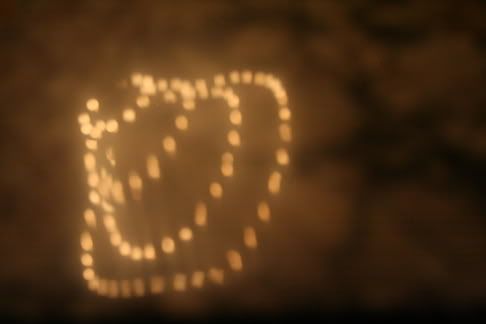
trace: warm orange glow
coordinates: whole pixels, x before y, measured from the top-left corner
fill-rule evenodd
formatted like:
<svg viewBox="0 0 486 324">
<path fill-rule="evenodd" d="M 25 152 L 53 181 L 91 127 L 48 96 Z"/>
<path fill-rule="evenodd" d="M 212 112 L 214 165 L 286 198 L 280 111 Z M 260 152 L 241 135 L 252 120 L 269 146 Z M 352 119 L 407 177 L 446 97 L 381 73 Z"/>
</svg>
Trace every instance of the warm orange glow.
<svg viewBox="0 0 486 324">
<path fill-rule="evenodd" d="M 158 86 L 159 91 L 166 91 L 168 88 L 168 84 L 167 80 L 163 79 L 159 79 L 157 83 L 157 88 Z"/>
<path fill-rule="evenodd" d="M 155 294 L 163 292 L 164 288 L 164 280 L 162 276 L 152 276 L 150 282 L 150 289 L 151 293 Z"/>
<path fill-rule="evenodd" d="M 78 116 L 78 122 L 81 124 L 86 124 L 90 122 L 90 117 L 87 113 L 83 113 Z"/>
<path fill-rule="evenodd" d="M 179 273 L 174 276 L 174 280 L 173 284 L 175 292 L 176 291 L 181 292 L 186 290 L 186 282 L 187 280 L 186 275 Z"/>
<path fill-rule="evenodd" d="M 124 241 L 123 241 L 120 246 L 119 250 L 121 255 L 123 256 L 127 256 L 131 254 L 131 247 L 129 243 Z"/>
<path fill-rule="evenodd" d="M 161 246 L 163 252 L 169 254 L 173 253 L 175 249 L 175 244 L 173 239 L 169 237 L 166 237 L 162 239 Z"/>
<path fill-rule="evenodd" d="M 93 248 L 93 242 L 91 236 L 88 232 L 83 232 L 81 235 L 81 246 L 83 250 L 87 251 L 91 251 Z"/>
<path fill-rule="evenodd" d="M 92 99 L 87 100 L 86 105 L 87 109 L 90 111 L 91 111 L 95 112 L 99 110 L 99 103 L 97 99 L 92 98 Z"/>
<path fill-rule="evenodd" d="M 191 111 L 195 109 L 195 102 L 192 100 L 187 100 L 183 101 L 182 105 L 185 110 Z"/>
<path fill-rule="evenodd" d="M 131 286 L 130 281 L 126 280 L 121 280 L 120 285 L 121 295 L 122 297 L 127 298 L 131 296 Z"/>
<path fill-rule="evenodd" d="M 150 260 L 154 260 L 156 256 L 156 254 L 154 246 L 151 244 L 146 244 L 144 248 L 144 255 L 145 259 Z"/>
<path fill-rule="evenodd" d="M 228 133 L 227 138 L 229 143 L 233 146 L 239 146 L 240 144 L 240 138 L 239 134 L 236 130 L 232 130 Z"/>
<path fill-rule="evenodd" d="M 276 151 L 276 159 L 279 165 L 288 165 L 289 163 L 289 155 L 287 151 L 287 150 L 281 148 Z"/>
<path fill-rule="evenodd" d="M 86 209 L 84 213 L 84 218 L 87 225 L 91 227 L 96 227 L 96 217 L 94 211 L 91 209 Z"/>
<path fill-rule="evenodd" d="M 229 250 L 226 255 L 230 268 L 235 271 L 241 271 L 243 267 L 242 259 L 240 253 L 237 252 L 239 251 L 233 250 Z"/>
<path fill-rule="evenodd" d="M 224 75 L 220 74 L 219 74 L 214 77 L 214 81 L 215 85 L 219 87 L 223 87 L 225 84 L 225 79 Z"/>
<path fill-rule="evenodd" d="M 210 268 L 208 272 L 208 277 L 215 283 L 219 284 L 223 284 L 224 278 L 224 272 L 222 269 L 214 268 Z"/>
<path fill-rule="evenodd" d="M 104 224 L 108 232 L 115 232 L 117 229 L 115 220 L 112 214 L 105 214 L 103 218 Z"/>
<path fill-rule="evenodd" d="M 268 222 L 270 221 L 271 213 L 270 208 L 267 202 L 263 201 L 259 203 L 257 207 L 257 212 L 259 219 L 263 222 Z"/>
<path fill-rule="evenodd" d="M 141 260 L 143 255 L 142 254 L 142 249 L 140 247 L 134 246 L 132 249 L 131 254 L 131 258 L 136 261 L 137 261 Z"/>
<path fill-rule="evenodd" d="M 133 171 L 129 173 L 128 183 L 132 191 L 132 195 L 134 200 L 140 200 L 141 198 L 141 192 L 143 185 L 142 179 L 140 177 L 137 173 Z"/>
<path fill-rule="evenodd" d="M 243 84 L 244 83 L 249 84 L 252 82 L 253 75 L 251 71 L 246 70 L 244 71 L 243 71 L 241 75 Z"/>
<path fill-rule="evenodd" d="M 276 171 L 274 171 L 270 176 L 268 182 L 268 189 L 270 193 L 274 194 L 278 194 L 280 190 L 281 179 L 282 177 L 280 173 Z"/>
<path fill-rule="evenodd" d="M 93 151 L 97 150 L 98 144 L 97 146 L 97 142 L 96 140 L 88 139 L 87 139 L 85 143 L 86 144 L 86 148 Z"/>
<path fill-rule="evenodd" d="M 88 178 L 88 185 L 91 187 L 97 187 L 99 183 L 99 177 L 97 173 L 91 172 L 93 173 L 89 173 Z"/>
<path fill-rule="evenodd" d="M 145 294 L 145 289 L 144 280 L 140 278 L 137 278 L 133 280 L 133 289 L 134 295 L 139 296 L 144 296 Z"/>
<path fill-rule="evenodd" d="M 180 115 L 176 117 L 175 122 L 176 128 L 178 128 L 180 130 L 187 130 L 188 126 L 188 120 L 185 116 L 181 115 Z"/>
<path fill-rule="evenodd" d="M 83 253 L 81 256 L 81 261 L 82 265 L 86 267 L 90 267 L 93 266 L 93 259 L 91 255 L 92 254 L 87 253 Z"/>
<path fill-rule="evenodd" d="M 110 280 L 108 283 L 108 296 L 111 298 L 117 298 L 119 294 L 119 290 L 118 281 L 114 280 Z"/>
<path fill-rule="evenodd" d="M 88 281 L 91 280 L 93 280 L 95 278 L 95 274 L 93 270 L 94 269 L 88 268 L 83 271 L 83 278 Z"/>
<path fill-rule="evenodd" d="M 130 123 L 134 122 L 136 118 L 136 114 L 134 110 L 129 108 L 128 108 L 123 111 L 122 117 L 124 121 Z"/>
<path fill-rule="evenodd" d="M 139 96 L 136 100 L 136 103 L 138 107 L 143 108 L 147 108 L 150 104 L 150 100 L 148 96 L 146 95 L 141 95 L 143 96 Z"/>
<path fill-rule="evenodd" d="M 147 167 L 147 171 L 149 178 L 155 179 L 159 179 L 160 177 L 160 171 L 158 158 L 154 155 L 152 154 L 147 157 L 146 165 Z"/>
<path fill-rule="evenodd" d="M 230 78 L 231 82 L 236 84 L 240 83 L 240 75 L 238 71 L 232 71 L 230 74 Z"/>
<path fill-rule="evenodd" d="M 114 199 L 117 203 L 122 204 L 125 202 L 123 187 L 122 183 L 118 181 L 114 182 L 111 189 L 112 189 L 112 194 Z"/>
<path fill-rule="evenodd" d="M 95 169 L 96 165 L 96 161 L 95 157 L 93 153 L 86 153 L 84 156 L 84 162 L 86 170 L 91 171 L 92 171 Z"/>
<path fill-rule="evenodd" d="M 230 114 L 230 122 L 235 125 L 241 125 L 242 121 L 242 116 L 240 111 L 235 109 L 236 110 L 232 110 Z"/>
<path fill-rule="evenodd" d="M 206 205 L 202 202 L 198 202 L 196 205 L 195 209 L 195 213 L 194 217 L 195 221 L 195 224 L 199 226 L 205 226 L 207 223 L 207 210 Z"/>
<path fill-rule="evenodd" d="M 116 133 L 118 130 L 119 126 L 117 121 L 115 120 L 108 120 L 106 124 L 106 130 L 111 133 Z"/>
<path fill-rule="evenodd" d="M 279 128 L 280 138 L 285 142 L 290 142 L 292 138 L 292 134 L 290 126 L 287 124 L 281 124 Z"/>
<path fill-rule="evenodd" d="M 245 245 L 249 248 L 256 248 L 258 244 L 257 243 L 257 239 L 255 230 L 251 227 L 245 227 L 244 232 L 244 241 Z"/>
<path fill-rule="evenodd" d="M 193 235 L 192 230 L 188 227 L 183 227 L 179 232 L 179 236 L 182 241 L 188 241 L 192 240 Z"/>
<path fill-rule="evenodd" d="M 176 143 L 175 139 L 171 136 L 166 136 L 163 140 L 162 144 L 165 151 L 170 154 L 174 154 L 176 150 Z"/>
<path fill-rule="evenodd" d="M 279 110 L 279 117 L 282 121 L 286 121 L 290 120 L 291 116 L 291 111 L 286 107 L 284 107 Z"/>
<path fill-rule="evenodd" d="M 209 189 L 211 196 L 217 199 L 223 198 L 222 197 L 223 193 L 223 189 L 221 185 L 222 184 L 216 183 L 218 182 L 214 182 L 210 184 L 210 188 Z"/>
<path fill-rule="evenodd" d="M 191 283 L 193 287 L 197 288 L 201 288 L 204 284 L 204 280 L 205 276 L 204 272 L 200 271 L 195 271 L 192 275 Z"/>
<path fill-rule="evenodd" d="M 113 246 L 120 246 L 121 242 L 122 244 L 122 239 L 121 235 L 118 232 L 114 232 L 110 234 L 110 241 Z"/>
</svg>

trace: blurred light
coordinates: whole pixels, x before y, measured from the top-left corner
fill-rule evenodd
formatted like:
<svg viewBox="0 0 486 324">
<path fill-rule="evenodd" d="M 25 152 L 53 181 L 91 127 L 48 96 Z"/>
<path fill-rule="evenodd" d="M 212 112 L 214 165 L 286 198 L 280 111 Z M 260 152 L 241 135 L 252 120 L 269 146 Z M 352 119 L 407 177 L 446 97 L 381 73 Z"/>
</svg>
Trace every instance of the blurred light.
<svg viewBox="0 0 486 324">
<path fill-rule="evenodd" d="M 242 259 L 240 254 L 235 250 L 229 250 L 226 255 L 230 268 L 235 271 L 241 271 L 243 267 Z"/>
<path fill-rule="evenodd" d="M 155 179 L 159 179 L 160 177 L 160 171 L 158 158 L 155 155 L 151 154 L 149 155 L 148 155 L 146 164 L 147 168 L 147 171 L 149 178 Z"/>
<path fill-rule="evenodd" d="M 130 280 L 121 280 L 120 285 L 121 295 L 122 297 L 127 298 L 131 296 L 131 285 L 129 281 Z"/>
<path fill-rule="evenodd" d="M 282 121 L 286 121 L 290 120 L 291 116 L 291 111 L 286 107 L 279 109 L 279 116 Z"/>
<path fill-rule="evenodd" d="M 137 278 L 133 280 L 133 289 L 134 295 L 139 296 L 144 296 L 145 292 L 145 287 L 143 279 L 139 278 Z"/>
<path fill-rule="evenodd" d="M 150 102 L 149 96 L 143 95 L 141 96 L 140 96 L 136 99 L 136 103 L 138 107 L 143 108 L 147 108 L 149 106 Z"/>
<path fill-rule="evenodd" d="M 180 130 L 186 130 L 188 127 L 188 120 L 185 116 L 181 115 L 176 117 L 175 122 L 176 127 Z"/>
<path fill-rule="evenodd" d="M 166 136 L 163 140 L 163 147 L 166 152 L 170 154 L 174 154 L 176 150 L 176 144 L 175 139 L 171 136 Z"/>
<path fill-rule="evenodd" d="M 106 124 L 106 130 L 111 133 L 116 133 L 118 130 L 118 122 L 115 120 L 108 120 Z"/>
<path fill-rule="evenodd" d="M 110 298 L 114 298 L 118 297 L 119 293 L 118 281 L 114 280 L 110 280 L 108 286 L 108 295 Z"/>
<path fill-rule="evenodd" d="M 246 84 L 250 84 L 252 81 L 253 75 L 251 71 L 246 70 L 244 71 L 243 71 L 241 75 L 242 77 L 242 82 Z"/>
<path fill-rule="evenodd" d="M 173 253 L 175 249 L 175 244 L 173 239 L 169 237 L 166 237 L 162 239 L 161 246 L 163 252 L 169 254 Z"/>
<path fill-rule="evenodd" d="M 245 227 L 244 230 L 244 241 L 245 245 L 249 248 L 256 248 L 257 246 L 257 242 L 256 233 L 253 227 Z"/>
<path fill-rule="evenodd" d="M 239 146 L 240 144 L 240 138 L 239 134 L 236 130 L 232 130 L 228 133 L 227 138 L 229 143 L 233 146 Z"/>
<path fill-rule="evenodd" d="M 208 276 L 211 280 L 213 282 L 217 284 L 223 284 L 224 278 L 224 272 L 222 269 L 214 268 L 210 268 L 208 272 Z"/>
<path fill-rule="evenodd" d="M 163 292 L 164 288 L 164 281 L 162 276 L 152 276 L 150 282 L 150 289 L 151 293 L 155 294 Z"/>
<path fill-rule="evenodd" d="M 288 165 L 289 161 L 289 156 L 287 150 L 281 148 L 276 151 L 276 158 L 277 162 L 281 165 Z"/>
<path fill-rule="evenodd" d="M 82 265 L 86 267 L 90 267 L 93 266 L 93 260 L 92 256 L 88 253 L 83 253 L 81 257 L 81 261 Z"/>
<path fill-rule="evenodd" d="M 193 235 L 192 230 L 188 227 L 182 227 L 179 232 L 179 236 L 182 241 L 189 241 L 192 239 Z"/>
<path fill-rule="evenodd" d="M 123 113 L 122 117 L 125 122 L 134 122 L 136 118 L 136 114 L 134 110 L 129 108 L 128 108 L 124 110 Z"/>
<path fill-rule="evenodd" d="M 219 199 L 222 197 L 223 193 L 223 190 L 222 185 L 216 182 L 211 182 L 209 190 L 212 197 Z"/>
<path fill-rule="evenodd" d="M 173 286 L 174 284 L 174 290 L 179 292 L 184 291 L 185 291 L 186 287 L 186 279 L 187 281 L 186 275 L 179 273 L 177 274 L 175 274 L 174 279 Z"/>
<path fill-rule="evenodd" d="M 88 209 L 85 210 L 84 214 L 84 218 L 87 225 L 91 227 L 96 227 L 96 218 L 95 214 L 93 210 L 88 208 Z"/>
<path fill-rule="evenodd" d="M 142 249 L 140 247 L 136 246 L 135 245 L 132 249 L 131 254 L 131 258 L 136 261 L 138 261 L 142 259 Z"/>
<path fill-rule="evenodd" d="M 95 112 L 99 110 L 99 103 L 97 99 L 92 98 L 92 99 L 87 100 L 86 105 L 87 109 L 90 111 L 91 111 Z"/>
<path fill-rule="evenodd" d="M 144 255 L 145 259 L 150 260 L 154 260 L 156 256 L 156 254 L 154 246 L 151 244 L 146 244 L 144 248 Z"/>
<path fill-rule="evenodd" d="M 207 223 L 207 210 L 206 205 L 202 202 L 198 202 L 195 207 L 195 224 L 199 226 L 205 226 Z"/>
<path fill-rule="evenodd" d="M 81 124 L 86 124 L 90 122 L 90 117 L 87 113 L 83 113 L 78 116 L 78 122 Z"/>
<path fill-rule="evenodd" d="M 290 126 L 287 124 L 281 124 L 279 127 L 280 138 L 285 142 L 290 142 L 292 138 L 292 134 Z"/>
<path fill-rule="evenodd" d="M 123 256 L 127 256 L 131 254 L 131 247 L 129 243 L 124 241 L 124 242 L 121 243 L 119 250 L 121 255 Z"/>
<path fill-rule="evenodd" d="M 87 251 L 91 251 L 93 247 L 93 242 L 89 233 L 85 231 L 81 235 L 81 246 L 83 250 Z"/>
<path fill-rule="evenodd" d="M 263 201 L 259 203 L 257 207 L 257 213 L 260 220 L 264 222 L 269 222 L 270 220 L 271 215 L 270 208 L 267 202 Z"/>
<path fill-rule="evenodd" d="M 235 109 L 236 110 L 232 110 L 230 114 L 230 122 L 235 125 L 240 125 L 242 121 L 242 116 L 240 111 Z"/>
<path fill-rule="evenodd" d="M 225 79 L 224 75 L 220 74 L 219 74 L 214 77 L 214 82 L 217 87 L 223 87 L 225 84 Z"/>
<path fill-rule="evenodd" d="M 205 275 L 204 272 L 200 271 L 195 271 L 192 275 L 191 283 L 193 287 L 197 288 L 201 288 L 202 287 L 204 283 L 204 279 Z"/>
<path fill-rule="evenodd" d="M 88 281 L 91 280 L 93 280 L 95 278 L 95 274 L 93 270 L 94 269 L 88 268 L 83 271 L 83 278 Z"/>
<path fill-rule="evenodd" d="M 117 232 L 114 232 L 110 234 L 110 241 L 112 245 L 117 247 L 121 245 L 122 239 L 121 235 Z"/>
<path fill-rule="evenodd" d="M 230 79 L 232 83 L 238 84 L 240 81 L 240 75 L 238 71 L 232 71 L 230 74 Z"/>
<path fill-rule="evenodd" d="M 270 176 L 268 182 L 268 189 L 270 193 L 275 194 L 279 193 L 280 189 L 281 180 L 282 176 L 281 175 L 278 171 L 274 171 Z"/>
</svg>

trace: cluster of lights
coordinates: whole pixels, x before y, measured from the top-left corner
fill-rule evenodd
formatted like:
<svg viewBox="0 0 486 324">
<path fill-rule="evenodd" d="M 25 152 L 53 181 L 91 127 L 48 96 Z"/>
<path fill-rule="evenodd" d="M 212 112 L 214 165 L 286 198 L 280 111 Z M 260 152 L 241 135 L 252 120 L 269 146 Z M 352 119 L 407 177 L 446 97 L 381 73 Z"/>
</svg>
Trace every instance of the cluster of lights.
<svg viewBox="0 0 486 324">
<path fill-rule="evenodd" d="M 147 278 L 137 277 L 123 280 L 103 278 L 96 273 L 93 256 L 94 244 L 92 233 L 102 224 L 111 244 L 120 256 L 128 258 L 136 262 L 144 261 L 151 262 L 157 258 L 156 249 L 160 249 L 161 255 L 175 254 L 178 243 L 190 243 L 195 235 L 194 228 L 207 226 L 208 211 L 206 201 L 198 200 L 194 205 L 193 223 L 181 227 L 174 236 L 163 236 L 158 247 L 151 243 L 147 243 L 140 246 L 126 240 L 120 232 L 116 215 L 117 206 L 123 206 L 126 201 L 126 193 L 121 181 L 109 172 L 109 166 L 115 167 L 117 163 L 113 148 L 109 147 L 103 152 L 99 152 L 100 144 L 105 134 L 117 134 L 123 125 L 136 122 L 138 114 L 150 108 L 157 99 L 167 103 L 176 103 L 180 97 L 183 112 L 175 117 L 174 125 L 178 132 L 187 132 L 190 128 L 189 114 L 196 108 L 196 99 L 223 98 L 229 108 L 228 120 L 231 127 L 226 136 L 228 146 L 221 157 L 220 179 L 213 179 L 208 186 L 208 191 L 211 198 L 217 200 L 223 199 L 224 195 L 223 179 L 234 176 L 234 151 L 242 145 L 240 129 L 243 119 L 240 107 L 240 100 L 233 89 L 234 86 L 245 85 L 261 86 L 270 90 L 278 104 L 279 133 L 280 144 L 275 153 L 275 166 L 268 177 L 267 188 L 268 195 L 277 195 L 280 191 L 282 176 L 280 168 L 289 164 L 289 155 L 287 147 L 292 138 L 290 123 L 291 116 L 286 92 L 279 80 L 270 74 L 246 70 L 232 72 L 227 75 L 218 74 L 210 81 L 199 79 L 191 82 L 176 78 L 155 80 L 152 76 L 136 73 L 131 75 L 130 82 L 138 91 L 134 107 L 128 107 L 122 110 L 120 118 L 104 120 L 97 116 L 102 106 L 96 98 L 89 99 L 86 103 L 86 111 L 78 116 L 81 133 L 86 136 L 85 143 L 84 165 L 87 172 L 88 196 L 90 206 L 84 212 L 85 229 L 81 234 L 81 263 L 83 267 L 83 276 L 89 289 L 103 296 L 118 298 L 138 297 L 150 294 L 158 294 L 170 289 L 181 292 L 186 291 L 189 287 L 202 288 L 207 280 L 215 284 L 223 284 L 225 269 L 213 266 L 188 273 L 177 273 L 170 278 L 159 275 L 153 275 Z M 146 174 L 142 175 L 134 171 L 130 171 L 127 176 L 128 190 L 132 199 L 141 201 L 144 187 L 143 177 L 154 180 L 162 178 L 159 161 L 156 155 L 149 154 L 146 159 Z M 230 271 L 243 271 L 243 259 L 239 250 L 228 249 L 225 256 Z M 245 225 L 242 229 L 242 243 L 249 249 L 256 249 L 258 244 L 255 227 Z M 175 134 L 166 136 L 161 139 L 161 149 L 169 156 L 173 158 L 177 156 L 177 143 Z M 271 222 L 271 209 L 267 200 L 262 200 L 257 203 L 255 211 L 259 221 L 265 223 Z M 101 154 L 107 158 L 102 160 L 97 157 Z"/>
</svg>

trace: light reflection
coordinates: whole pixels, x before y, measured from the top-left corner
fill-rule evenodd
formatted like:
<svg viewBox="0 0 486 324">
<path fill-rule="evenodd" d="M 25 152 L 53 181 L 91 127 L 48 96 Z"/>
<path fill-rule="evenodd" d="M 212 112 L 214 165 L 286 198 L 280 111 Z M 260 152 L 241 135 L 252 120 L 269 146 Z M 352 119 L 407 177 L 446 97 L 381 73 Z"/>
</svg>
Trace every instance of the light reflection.
<svg viewBox="0 0 486 324">
<path fill-rule="evenodd" d="M 153 154 L 149 154 L 151 155 L 148 155 L 146 163 L 148 176 L 153 179 L 159 179 L 160 177 L 160 171 L 158 158 Z"/>
<path fill-rule="evenodd" d="M 235 250 L 229 250 L 226 255 L 230 268 L 235 271 L 241 271 L 243 267 L 242 259 L 240 253 L 239 253 Z"/>
<path fill-rule="evenodd" d="M 263 222 L 269 222 L 270 220 L 271 215 L 270 208 L 267 202 L 263 201 L 259 203 L 257 207 L 257 212 L 259 219 Z"/>
<path fill-rule="evenodd" d="M 188 227 L 182 227 L 179 232 L 179 236 L 182 241 L 189 241 L 193 238 L 193 234 L 191 229 Z"/>
<path fill-rule="evenodd" d="M 258 244 L 257 240 L 256 233 L 253 227 L 245 227 L 244 230 L 243 236 L 245 245 L 249 248 L 256 248 Z"/>
<path fill-rule="evenodd" d="M 211 196 L 217 199 L 218 199 L 222 198 L 223 192 L 223 190 L 222 185 L 216 182 L 212 182 L 209 189 Z"/>
<path fill-rule="evenodd" d="M 172 254 L 174 252 L 175 248 L 175 244 L 173 239 L 169 237 L 164 237 L 161 242 L 161 247 L 163 252 L 168 254 Z"/>
<path fill-rule="evenodd" d="M 195 221 L 195 224 L 199 226 L 205 226 L 207 223 L 207 210 L 206 205 L 202 202 L 198 202 L 195 207 L 195 213 L 194 217 Z"/>
</svg>

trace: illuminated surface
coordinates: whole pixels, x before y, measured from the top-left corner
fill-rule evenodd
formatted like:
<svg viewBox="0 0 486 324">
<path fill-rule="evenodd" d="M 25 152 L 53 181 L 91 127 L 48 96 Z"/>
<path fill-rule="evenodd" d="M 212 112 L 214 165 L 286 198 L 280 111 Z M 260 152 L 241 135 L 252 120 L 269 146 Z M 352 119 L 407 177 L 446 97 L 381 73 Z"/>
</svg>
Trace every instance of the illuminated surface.
<svg viewBox="0 0 486 324">
<path fill-rule="evenodd" d="M 219 176 L 208 183 L 207 195 L 215 201 L 224 201 L 226 184 L 223 179 L 233 179 L 237 174 L 235 152 L 246 143 L 240 130 L 245 119 L 240 108 L 240 99 L 233 87 L 253 86 L 266 88 L 272 93 L 278 106 L 275 115 L 278 125 L 274 131 L 280 142 L 273 152 L 274 165 L 266 180 L 266 197 L 275 196 L 280 193 L 283 174 L 281 169 L 290 163 L 288 144 L 292 139 L 291 116 L 286 92 L 279 79 L 269 74 L 245 70 L 231 71 L 228 75 L 218 74 L 209 80 L 198 79 L 192 82 L 177 78 L 156 80 L 153 76 L 135 73 L 130 76 L 130 83 L 138 92 L 131 106 L 122 107 L 118 118 L 103 119 L 98 116 L 104 109 L 102 102 L 95 98 L 86 100 L 86 111 L 78 116 L 81 134 L 86 137 L 83 159 L 87 177 L 89 207 L 84 211 L 83 216 L 86 227 L 81 234 L 80 242 L 82 251 L 80 259 L 83 268 L 82 277 L 86 280 L 88 289 L 109 298 L 122 298 L 139 297 L 149 294 L 158 294 L 169 290 L 183 292 L 190 288 L 201 289 L 208 283 L 219 285 L 224 284 L 226 271 L 239 272 L 245 270 L 244 255 L 236 249 L 228 249 L 223 257 L 227 262 L 226 268 L 208 264 L 205 269 L 196 269 L 186 272 L 177 272 L 169 277 L 154 273 L 147 277 L 116 278 L 103 278 L 97 275 L 95 258 L 91 255 L 96 246 L 91 234 L 99 230 L 101 235 L 105 235 L 117 254 L 131 262 L 153 262 L 159 258 L 167 258 L 178 253 L 183 247 L 197 244 L 199 231 L 210 226 L 207 203 L 203 198 L 193 203 L 193 223 L 181 227 L 175 232 L 148 242 L 136 243 L 126 239 L 120 230 L 118 222 L 118 209 L 126 204 L 126 194 L 123 183 L 126 182 L 129 197 L 137 202 L 142 202 L 145 189 L 152 182 L 165 181 L 160 168 L 168 157 L 176 161 L 179 154 L 177 133 L 169 133 L 159 138 L 160 152 L 153 152 L 146 155 L 144 169 L 130 170 L 125 179 L 119 178 L 111 170 L 117 166 L 117 152 L 111 147 L 104 148 L 105 137 L 116 136 L 125 126 L 136 123 L 138 114 L 143 114 L 159 103 L 181 104 L 182 110 L 173 120 L 174 132 L 191 132 L 192 124 L 188 116 L 197 109 L 197 101 L 212 98 L 223 99 L 228 107 L 227 116 L 228 130 L 224 133 L 227 150 L 222 152 L 219 167 Z M 248 250 L 258 249 L 258 236 L 256 228 L 247 224 L 242 224 L 241 244 Z M 270 201 L 265 198 L 255 203 L 255 222 L 269 223 L 271 219 Z M 96 223 L 101 222 L 101 229 Z"/>
</svg>

